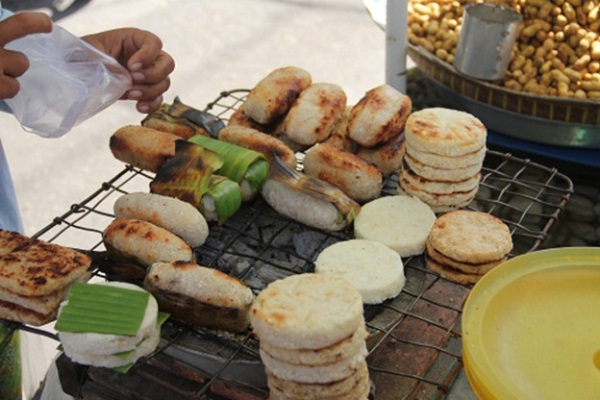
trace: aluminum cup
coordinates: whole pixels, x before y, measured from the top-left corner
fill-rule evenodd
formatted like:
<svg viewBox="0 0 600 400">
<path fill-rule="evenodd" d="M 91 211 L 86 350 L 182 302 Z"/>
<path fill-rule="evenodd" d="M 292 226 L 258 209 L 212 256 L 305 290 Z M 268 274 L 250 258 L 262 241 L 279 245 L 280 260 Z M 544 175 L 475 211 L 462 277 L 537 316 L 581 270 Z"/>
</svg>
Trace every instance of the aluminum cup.
<svg viewBox="0 0 600 400">
<path fill-rule="evenodd" d="M 522 16 L 512 8 L 498 4 L 482 3 L 471 3 L 464 7 L 463 21 L 455 55 L 454 67 L 460 72 L 466 75 L 477 79 L 493 81 L 504 77 L 511 57 L 511 52 L 517 36 Z"/>
</svg>

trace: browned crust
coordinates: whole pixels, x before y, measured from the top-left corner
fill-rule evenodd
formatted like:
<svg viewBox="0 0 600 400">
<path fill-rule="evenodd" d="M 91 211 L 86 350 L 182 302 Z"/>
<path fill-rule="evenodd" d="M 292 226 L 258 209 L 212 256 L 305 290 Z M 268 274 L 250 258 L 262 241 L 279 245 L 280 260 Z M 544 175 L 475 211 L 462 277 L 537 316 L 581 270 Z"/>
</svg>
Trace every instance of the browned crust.
<svg viewBox="0 0 600 400">
<path fill-rule="evenodd" d="M 86 255 L 75 250 L 58 245 L 27 237 L 14 232 L 1 231 L 0 248 L 9 250 L 2 250 L 3 254 L 0 258 L 0 286 L 18 295 L 31 296 L 43 296 L 52 293 L 65 287 L 86 273 L 91 264 L 91 258 Z"/>
<path fill-rule="evenodd" d="M 52 321 L 56 318 L 58 311 L 58 307 L 54 309 L 48 314 L 42 314 L 9 302 L 0 301 L 0 318 L 34 326 L 40 326 Z"/>
<path fill-rule="evenodd" d="M 151 172 L 156 173 L 163 164 L 175 154 L 175 140 L 182 140 L 179 136 L 147 127 L 128 125 L 118 129 L 110 138 L 109 145 L 111 151 L 115 158 L 121 161 Z"/>
<path fill-rule="evenodd" d="M 450 281 L 463 285 L 474 284 L 479 281 L 482 275 L 473 274 L 469 274 L 452 269 L 442 265 L 433 260 L 426 254 L 425 259 L 427 265 L 430 269 L 438 274 L 443 278 Z"/>
<path fill-rule="evenodd" d="M 348 128 L 349 137 L 364 147 L 374 147 L 385 143 L 402 132 L 412 109 L 412 103 L 411 98 L 398 92 L 400 105 L 397 109 L 390 113 L 390 102 L 395 101 L 391 99 L 385 89 L 385 85 L 381 85 L 366 92 L 365 94 L 352 109 L 349 117 Z M 372 116 L 389 114 L 389 117 L 383 121 L 379 126 L 374 127 L 372 131 L 366 132 L 358 123 L 360 114 Z"/>
<path fill-rule="evenodd" d="M 240 126 L 228 126 L 220 131 L 219 135 L 219 139 L 242 147 L 254 150 L 263 154 L 272 162 L 275 155 L 280 158 L 284 163 L 294 170 L 297 166 L 297 162 L 295 154 L 289 146 L 277 138 L 252 128 Z"/>
<path fill-rule="evenodd" d="M 383 178 L 381 173 L 377 168 L 356 155 L 329 144 L 325 143 L 321 143 L 314 146 L 307 152 L 304 160 L 305 172 L 310 175 L 329 183 L 339 188 L 355 201 L 363 201 L 374 198 L 381 190 L 381 186 Z M 364 187 L 368 187 L 373 193 L 363 192 Z"/>
<path fill-rule="evenodd" d="M 269 124 L 273 122 L 280 116 L 287 112 L 303 90 L 310 86 L 312 82 L 311 76 L 307 72 L 300 68 L 292 66 L 288 66 L 274 70 L 257 83 L 251 90 L 245 103 L 249 106 L 243 109 L 247 116 L 253 120 L 261 124 Z M 264 116 L 254 112 L 255 108 L 265 111 Z"/>
</svg>

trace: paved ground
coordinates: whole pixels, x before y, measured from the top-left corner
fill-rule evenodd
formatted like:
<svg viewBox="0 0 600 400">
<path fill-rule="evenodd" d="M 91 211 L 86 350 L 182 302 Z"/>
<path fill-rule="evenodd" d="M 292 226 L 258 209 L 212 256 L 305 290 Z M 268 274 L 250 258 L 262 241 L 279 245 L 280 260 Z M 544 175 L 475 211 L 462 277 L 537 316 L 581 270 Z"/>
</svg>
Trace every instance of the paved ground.
<svg viewBox="0 0 600 400">
<path fill-rule="evenodd" d="M 361 0 L 127 0 L 79 0 L 73 9 L 58 14 L 58 24 L 78 35 L 117 27 L 134 26 L 153 31 L 163 39 L 165 49 L 173 55 L 178 66 L 172 76 L 172 86 L 164 98 L 170 102 L 177 94 L 185 102 L 202 108 L 223 90 L 250 87 L 274 68 L 286 65 L 302 66 L 312 73 L 314 80 L 337 83 L 345 89 L 350 101 L 356 102 L 365 91 L 385 81 L 385 33 L 373 23 Z M 80 125 L 60 139 L 44 139 L 23 131 L 11 115 L 0 114 L 1 138 L 8 156 L 20 201 L 26 232 L 32 235 L 71 205 L 83 199 L 123 167 L 113 158 L 108 148 L 108 137 L 120 126 L 139 122 L 142 116 L 136 112 L 132 103 L 120 102 Z M 52 0 L 23 0 L 14 3 L 31 7 L 46 7 Z M 7 8 L 12 2 L 5 0 L 4 4 Z"/>
</svg>

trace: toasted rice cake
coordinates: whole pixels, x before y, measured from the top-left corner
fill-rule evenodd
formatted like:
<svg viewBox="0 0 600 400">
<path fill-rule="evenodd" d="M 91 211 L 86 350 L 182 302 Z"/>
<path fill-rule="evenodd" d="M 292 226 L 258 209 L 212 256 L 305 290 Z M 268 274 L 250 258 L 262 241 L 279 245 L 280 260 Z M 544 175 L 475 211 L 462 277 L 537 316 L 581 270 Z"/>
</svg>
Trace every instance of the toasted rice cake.
<svg viewBox="0 0 600 400">
<path fill-rule="evenodd" d="M 236 126 L 228 126 L 219 131 L 218 139 L 230 143 L 249 149 L 256 151 L 264 155 L 271 162 L 275 156 L 279 157 L 286 165 L 293 169 L 297 169 L 297 159 L 294 151 L 289 146 L 279 139 L 273 136 L 248 127 Z"/>
<path fill-rule="evenodd" d="M 199 210 L 190 204 L 179 199 L 154 193 L 137 192 L 135 193 L 125 194 L 117 199 L 114 205 L 114 211 L 116 218 L 121 218 L 140 219 L 161 227 L 175 234 L 180 237 L 192 247 L 197 247 L 203 244 L 207 239 L 209 232 L 209 228 L 206 220 Z"/>
<path fill-rule="evenodd" d="M 404 141 L 403 146 L 405 146 L 407 151 L 413 159 L 422 164 L 432 167 L 443 169 L 453 169 L 468 168 L 475 165 L 481 166 L 485 158 L 487 148 L 484 146 L 474 152 L 458 156 L 448 156 L 440 155 L 425 151 L 420 150 L 413 147 L 408 143 Z"/>
<path fill-rule="evenodd" d="M 318 142 L 322 142 L 329 137 L 338 121 L 342 116 L 346 107 L 347 97 L 345 92 L 340 86 L 329 83 L 314 83 L 301 93 L 285 117 L 283 124 L 283 130 L 288 138 L 297 143 L 310 146 Z"/>
<path fill-rule="evenodd" d="M 16 232 L 0 231 L 0 248 L 11 250 L 0 256 L 0 287 L 17 295 L 30 296 L 46 296 L 66 287 L 88 273 L 91 265 L 91 258 L 81 252 L 55 244 L 27 237 Z M 15 247 L 15 242 L 19 244 Z"/>
<path fill-rule="evenodd" d="M 463 168 L 458 168 L 444 169 L 437 167 L 433 167 L 422 163 L 413 158 L 409 152 L 405 152 L 403 156 L 403 161 L 415 174 L 427 179 L 432 180 L 454 182 L 459 182 L 469 178 L 471 178 L 481 172 L 482 165 L 478 164 L 473 165 Z"/>
<path fill-rule="evenodd" d="M 258 294 L 252 306 L 250 317 L 253 330 L 260 340 L 268 342 L 275 346 L 291 349 L 320 349 L 331 345 L 350 336 L 364 323 L 362 298 L 359 292 L 349 283 L 341 278 L 326 276 L 318 274 L 305 273 L 274 281 Z"/>
<path fill-rule="evenodd" d="M 401 195 L 395 196 L 383 196 L 364 205 L 354 221 L 354 233 L 356 238 L 373 240 L 382 243 L 395 251 L 402 257 L 420 254 L 424 251 L 427 237 L 436 218 L 434 213 L 429 206 L 417 198 Z"/>
<path fill-rule="evenodd" d="M 459 191 L 448 193 L 438 193 L 426 191 L 419 188 L 409 182 L 403 177 L 401 176 L 399 180 L 400 185 L 403 190 L 410 195 L 417 197 L 430 206 L 451 206 L 459 204 L 469 204 L 475 197 L 479 187 L 477 186 L 467 191 Z"/>
<path fill-rule="evenodd" d="M 267 203 L 275 210 L 279 213 L 308 226 L 327 231 L 340 231 L 349 225 L 345 218 L 340 218 L 340 214 L 337 208 L 332 203 L 313 196 L 309 193 L 302 192 L 295 190 L 288 185 L 275 179 L 267 179 L 261 189 L 261 194 Z M 340 191 L 340 195 L 345 195 Z"/>
<path fill-rule="evenodd" d="M 505 261 L 508 257 L 504 257 L 498 260 L 485 263 L 473 264 L 469 263 L 459 262 L 443 255 L 434 248 L 428 242 L 426 246 L 427 255 L 430 259 L 438 264 L 464 273 L 471 274 L 482 275 L 488 272 Z"/>
<path fill-rule="evenodd" d="M 403 137 L 401 134 L 395 137 L 394 137 L 388 142 L 376 147 L 369 148 L 365 147 L 361 147 L 356 151 L 356 155 L 379 169 L 384 177 L 398 171 L 402 163 L 404 150 L 402 146 L 403 141 Z"/>
<path fill-rule="evenodd" d="M 346 151 L 353 152 L 355 151 L 357 145 L 348 137 L 347 132 L 347 127 L 350 113 L 352 106 L 346 106 L 346 107 L 342 114 L 336 123 L 330 135 L 323 143 L 327 143 L 334 146 Z"/>
<path fill-rule="evenodd" d="M 512 249 L 513 245 L 512 238 L 508 227 L 503 221 L 492 215 L 484 212 L 463 210 L 456 210 L 441 215 L 434 224 L 428 239 L 431 246 L 444 255 L 459 262 L 472 263 L 485 263 L 499 260 L 507 256 Z"/>
<path fill-rule="evenodd" d="M 251 128 L 259 131 L 265 133 L 269 134 L 274 133 L 275 129 L 279 123 L 279 119 L 277 119 L 273 122 L 266 125 L 258 123 L 248 116 L 246 114 L 244 110 L 244 104 L 242 104 L 232 113 L 227 122 L 227 126 L 238 126 Z"/>
<path fill-rule="evenodd" d="M 366 356 L 367 352 L 365 341 L 368 335 L 365 326 L 361 324 L 352 335 L 342 340 L 327 347 L 316 349 L 287 349 L 271 345 L 268 341 L 261 341 L 260 346 L 262 350 L 274 358 L 283 361 L 294 364 L 315 365 L 333 363 L 353 356 L 357 354 L 362 354 Z"/>
<path fill-rule="evenodd" d="M 271 123 L 280 116 L 288 112 L 290 108 L 301 92 L 311 85 L 312 79 L 310 73 L 303 69 L 295 66 L 287 66 L 273 70 L 256 84 L 250 91 L 244 104 L 244 110 L 245 114 L 255 121 L 261 124 L 267 124 Z"/>
<path fill-rule="evenodd" d="M 301 383 L 279 378 L 267 369 L 268 385 L 272 394 L 277 393 L 286 396 L 282 398 L 302 399 L 304 400 L 315 399 L 343 399 L 348 400 L 352 399 L 363 400 L 367 398 L 358 389 L 364 390 L 365 383 L 369 389 L 369 377 L 367 364 L 366 361 L 360 363 L 352 374 L 347 378 L 337 381 L 319 384 Z"/>
<path fill-rule="evenodd" d="M 405 279 L 403 263 L 399 254 L 389 247 L 377 241 L 365 239 L 351 239 L 333 244 L 326 248 L 320 253 L 315 261 L 315 273 L 340 277 L 346 279 L 360 292 L 365 304 L 378 304 L 390 298 L 396 297 L 401 291 L 405 283 Z"/>
<path fill-rule="evenodd" d="M 116 159 L 144 170 L 156 173 L 165 162 L 175 155 L 175 142 L 182 139 L 178 136 L 173 134 L 142 126 L 128 125 L 118 129 L 110 138 L 109 143 L 110 150 Z"/>
<path fill-rule="evenodd" d="M 26 296 L 17 294 L 0 287 L 0 301 L 13 304 L 35 312 L 39 314 L 48 316 L 52 315 L 56 316 L 59 305 L 65 299 L 69 289 L 69 285 L 63 289 L 57 290 L 47 295 L 41 296 Z M 91 278 L 92 272 L 91 270 L 87 270 L 85 274 L 81 275 L 75 282 L 85 282 Z M 10 315 L 6 319 L 11 320 Z M 15 316 L 15 320 L 20 317 Z"/>
<path fill-rule="evenodd" d="M 421 190 L 426 192 L 442 194 L 449 194 L 457 192 L 468 192 L 478 189 L 481 176 L 480 172 L 474 176 L 461 181 L 454 182 L 448 181 L 441 181 L 426 179 L 416 174 L 405 165 L 399 172 L 399 179 L 406 182 L 409 185 L 417 190 Z"/>
<path fill-rule="evenodd" d="M 449 281 L 457 283 L 463 285 L 474 284 L 478 282 L 482 275 L 476 274 L 470 274 L 462 272 L 440 264 L 433 260 L 428 256 L 426 254 L 425 259 L 427 265 L 430 269 L 438 274 L 443 278 Z"/>
<path fill-rule="evenodd" d="M 366 147 L 372 147 L 386 143 L 392 138 L 398 136 L 403 130 L 408 117 L 412 108 L 412 102 L 410 98 L 389 85 L 384 84 L 368 90 L 365 94 L 352 109 L 350 115 L 348 125 L 348 136 L 354 141 L 360 145 Z"/>
<path fill-rule="evenodd" d="M 304 172 L 308 175 L 318 178 L 339 188 L 351 198 L 357 202 L 362 203 L 371 200 L 380 196 L 382 188 L 383 180 L 382 173 L 375 167 L 354 154 L 340 149 L 332 145 L 325 143 L 321 143 L 315 145 L 308 150 L 303 161 L 304 167 Z"/>
<path fill-rule="evenodd" d="M 155 296 L 162 310 L 171 314 L 174 318 L 200 326 L 233 332 L 239 332 L 247 329 L 249 322 L 249 312 L 254 296 L 250 288 L 243 282 L 218 270 L 201 266 L 193 262 L 176 261 L 171 263 L 162 262 L 154 263 L 149 269 L 144 281 L 144 287 Z"/>
<path fill-rule="evenodd" d="M 119 260 L 131 261 L 147 268 L 155 262 L 186 261 L 191 261 L 194 257 L 192 249 L 183 239 L 165 229 L 146 221 L 126 218 L 116 218 L 106 227 L 103 233 L 103 242 L 108 251 Z"/>
<path fill-rule="evenodd" d="M 483 147 L 486 143 L 487 131 L 482 122 L 474 116 L 465 112 L 446 108 L 434 107 L 413 112 L 407 119 L 405 129 L 405 139 L 411 148 L 444 156 L 461 156 L 475 152 Z"/>
<path fill-rule="evenodd" d="M 0 299 L 0 319 L 4 319 L 34 326 L 42 326 L 56 319 L 57 313 L 57 308 L 47 313 L 40 313 L 28 308 L 23 307 L 13 303 L 2 301 Z"/>
<path fill-rule="evenodd" d="M 304 383 L 325 383 L 337 381 L 348 378 L 357 368 L 359 364 L 365 361 L 365 355 L 360 353 L 333 363 L 312 365 L 306 365 L 298 363 L 289 363 L 275 358 L 268 354 L 261 348 L 259 350 L 261 359 L 266 368 L 274 375 L 282 379 Z"/>
</svg>

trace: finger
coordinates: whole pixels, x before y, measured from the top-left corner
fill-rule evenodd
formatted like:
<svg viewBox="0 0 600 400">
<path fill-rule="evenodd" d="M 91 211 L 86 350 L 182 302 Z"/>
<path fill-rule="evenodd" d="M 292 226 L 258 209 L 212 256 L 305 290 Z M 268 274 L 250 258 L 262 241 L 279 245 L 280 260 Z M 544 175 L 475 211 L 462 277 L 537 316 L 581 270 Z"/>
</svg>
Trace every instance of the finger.
<svg viewBox="0 0 600 400">
<path fill-rule="evenodd" d="M 39 33 L 50 32 L 52 29 L 52 22 L 49 16 L 42 13 L 34 12 L 25 12 L 21 13 L 18 13 L 0 22 L 0 45 L 2 47 L 13 40 L 35 33 Z"/>
<path fill-rule="evenodd" d="M 163 102 L 163 98 L 164 97 L 160 96 L 150 101 L 138 101 L 136 105 L 136 109 L 141 113 L 149 114 L 159 109 L 159 108 Z"/>
<path fill-rule="evenodd" d="M 139 71 L 152 65 L 161 52 L 162 46 L 162 41 L 157 36 L 150 32 L 142 30 L 136 30 L 131 35 L 129 42 L 131 46 L 130 53 L 131 55 L 127 61 L 127 68 L 133 71 Z"/>
<path fill-rule="evenodd" d="M 4 76 L 0 76 L 0 99 L 5 99 L 14 97 L 18 92 L 20 88 L 19 82 L 15 78 L 8 76 L 2 75 Z"/>
<path fill-rule="evenodd" d="M 6 50 L 0 50 L 0 58 L 2 61 L 0 64 L 0 72 L 11 77 L 15 78 L 20 76 L 28 69 L 29 65 L 29 61 L 27 57 L 22 53 L 14 51 Z"/>
<path fill-rule="evenodd" d="M 129 91 L 127 95 L 129 99 L 134 100 L 141 101 L 145 101 L 152 100 L 160 96 L 169 89 L 170 85 L 170 79 L 167 78 L 158 83 L 154 84 L 138 85 L 134 85 Z"/>
<path fill-rule="evenodd" d="M 167 78 L 170 73 L 174 71 L 175 65 L 174 61 L 171 56 L 166 53 L 161 51 L 152 64 L 147 67 L 140 70 L 132 72 L 132 77 L 135 82 L 144 83 L 157 83 Z"/>
</svg>

